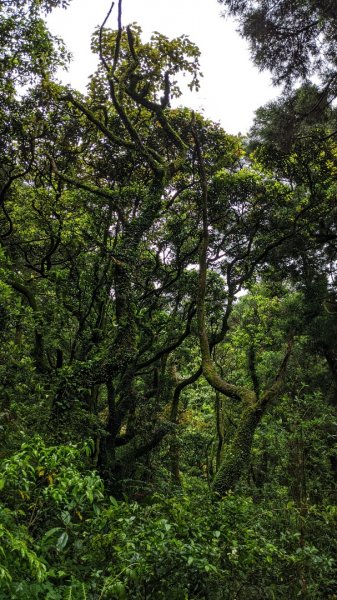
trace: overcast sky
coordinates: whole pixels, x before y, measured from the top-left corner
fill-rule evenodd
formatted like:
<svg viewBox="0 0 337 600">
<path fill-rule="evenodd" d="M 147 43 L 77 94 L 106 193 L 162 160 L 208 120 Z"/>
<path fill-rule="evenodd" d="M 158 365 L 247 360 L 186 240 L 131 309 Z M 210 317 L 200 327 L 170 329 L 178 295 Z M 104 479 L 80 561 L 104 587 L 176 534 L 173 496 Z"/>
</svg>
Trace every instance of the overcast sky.
<svg viewBox="0 0 337 600">
<path fill-rule="evenodd" d="M 201 69 L 204 75 L 199 92 L 187 93 L 179 99 L 179 103 L 203 112 L 206 117 L 220 122 L 228 133 L 245 133 L 252 123 L 254 110 L 279 94 L 279 91 L 272 87 L 269 74 L 259 72 L 251 63 L 247 44 L 236 32 L 235 22 L 221 17 L 221 6 L 214 0 L 123 0 L 123 26 L 135 21 L 141 26 L 146 39 L 154 30 L 170 37 L 176 37 L 186 33 L 201 49 Z M 48 18 L 49 27 L 53 33 L 62 37 L 73 56 L 73 63 L 68 73 L 62 76 L 63 81 L 84 92 L 88 76 L 95 70 L 96 58 L 90 53 L 90 40 L 92 32 L 96 26 L 101 24 L 110 6 L 110 0 L 73 0 L 68 10 L 56 9 Z M 116 28 L 116 8 L 106 26 Z"/>
</svg>

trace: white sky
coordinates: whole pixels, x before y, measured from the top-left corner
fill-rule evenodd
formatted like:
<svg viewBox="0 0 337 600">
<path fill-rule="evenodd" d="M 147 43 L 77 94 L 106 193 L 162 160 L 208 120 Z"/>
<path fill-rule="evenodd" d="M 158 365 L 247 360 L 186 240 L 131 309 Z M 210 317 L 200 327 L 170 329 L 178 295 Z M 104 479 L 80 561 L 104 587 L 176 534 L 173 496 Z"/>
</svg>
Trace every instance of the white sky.
<svg viewBox="0 0 337 600">
<path fill-rule="evenodd" d="M 199 92 L 187 92 L 179 99 L 179 103 L 203 112 L 206 117 L 220 122 L 228 133 L 245 133 L 252 123 L 254 110 L 276 96 L 281 92 L 271 86 L 269 75 L 258 71 L 251 63 L 247 44 L 236 32 L 235 22 L 220 17 L 222 7 L 214 0 L 123 0 L 123 25 L 136 21 L 142 28 L 144 37 L 148 38 L 154 30 L 172 38 L 186 33 L 201 49 L 201 70 L 204 74 Z M 73 56 L 73 62 L 68 72 L 61 79 L 84 92 L 88 77 L 95 69 L 97 58 L 90 52 L 90 40 L 92 32 L 96 26 L 101 24 L 110 6 L 110 0 L 73 0 L 67 10 L 57 9 L 48 17 L 48 23 L 52 32 L 62 37 Z M 115 29 L 117 14 L 116 6 L 106 26 Z"/>
</svg>

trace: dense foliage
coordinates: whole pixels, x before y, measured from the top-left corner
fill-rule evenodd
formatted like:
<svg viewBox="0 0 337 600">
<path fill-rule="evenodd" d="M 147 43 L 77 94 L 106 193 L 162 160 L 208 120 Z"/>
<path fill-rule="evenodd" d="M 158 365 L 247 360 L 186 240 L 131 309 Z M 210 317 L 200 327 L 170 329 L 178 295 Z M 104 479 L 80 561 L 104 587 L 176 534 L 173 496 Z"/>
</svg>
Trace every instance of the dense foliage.
<svg viewBox="0 0 337 600">
<path fill-rule="evenodd" d="M 336 559 L 337 407 L 336 185 L 337 153 L 332 84 L 322 90 L 307 81 L 292 91 L 290 84 L 316 56 L 316 68 L 333 70 L 334 13 L 331 3 L 265 3 L 257 16 L 259 3 L 223 2 L 240 17 L 259 50 L 260 65 L 275 68 L 275 77 L 288 83 L 288 96 L 259 109 L 248 139 L 226 134 L 219 125 L 185 108 L 171 108 L 171 100 L 180 96 L 179 82 L 184 74 L 192 89 L 199 89 L 199 49 L 185 36 L 171 40 L 157 32 L 146 42 L 138 25 L 122 27 L 120 0 L 91 39 L 99 62 L 85 95 L 56 81 L 55 70 L 67 60 L 66 49 L 48 32 L 42 15 L 67 1 L 8 1 L 1 3 L 0 213 L 0 599 L 207 599 L 211 600 L 336 599 L 337 568 Z M 280 28 L 280 15 L 288 15 L 289 32 L 298 13 L 305 20 L 308 10 L 317 23 L 305 29 L 300 64 L 287 52 L 287 68 L 276 44 L 271 59 L 258 34 L 268 41 Z M 319 50 L 310 36 L 317 30 L 323 41 Z M 270 21 L 263 29 L 252 25 L 267 16 Z M 106 26 L 117 14 L 117 30 Z"/>
<path fill-rule="evenodd" d="M 298 79 L 310 79 L 315 74 L 319 75 L 327 85 L 336 90 L 336 57 L 335 53 L 336 41 L 337 8 L 334 0 L 280 0 L 276 2 L 272 0 L 217 0 L 225 6 L 225 11 L 237 18 L 239 23 L 240 33 L 249 40 L 253 58 L 260 68 L 269 68 L 272 72 L 276 83 L 292 83 Z"/>
</svg>

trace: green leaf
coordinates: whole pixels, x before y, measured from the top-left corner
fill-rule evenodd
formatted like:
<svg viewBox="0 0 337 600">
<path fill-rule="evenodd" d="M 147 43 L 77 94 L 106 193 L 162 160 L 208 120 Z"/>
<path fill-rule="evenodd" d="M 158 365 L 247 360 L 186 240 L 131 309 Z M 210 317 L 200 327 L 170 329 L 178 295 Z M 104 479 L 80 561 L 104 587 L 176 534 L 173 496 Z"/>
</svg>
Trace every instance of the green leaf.
<svg viewBox="0 0 337 600">
<path fill-rule="evenodd" d="M 61 529 L 60 527 L 56 527 L 51 529 L 46 532 L 42 539 L 42 543 L 44 542 L 51 537 L 56 533 L 57 533 L 62 530 Z"/>
<path fill-rule="evenodd" d="M 56 547 L 58 551 L 62 551 L 65 547 L 68 541 L 68 539 L 69 537 L 67 532 L 65 530 L 60 536 L 57 541 L 56 543 Z"/>
<path fill-rule="evenodd" d="M 63 522 L 67 525 L 69 524 L 71 520 L 71 516 L 69 512 L 67 511 L 62 511 L 61 515 Z"/>
</svg>

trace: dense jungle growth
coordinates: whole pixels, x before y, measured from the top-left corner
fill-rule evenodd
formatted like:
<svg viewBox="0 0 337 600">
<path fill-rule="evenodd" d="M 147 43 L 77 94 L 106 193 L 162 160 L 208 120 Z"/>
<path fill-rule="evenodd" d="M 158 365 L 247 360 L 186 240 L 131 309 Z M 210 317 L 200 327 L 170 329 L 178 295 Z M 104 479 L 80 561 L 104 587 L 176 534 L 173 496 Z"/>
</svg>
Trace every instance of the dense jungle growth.
<svg viewBox="0 0 337 600">
<path fill-rule="evenodd" d="M 283 97 L 258 109 L 248 137 L 228 135 L 218 124 L 171 101 L 179 97 L 182 75 L 196 91 L 200 83 L 199 49 L 184 35 L 172 40 L 156 32 L 145 42 L 140 26 L 122 24 L 122 0 L 117 1 L 91 39 L 98 65 L 85 94 L 57 82 L 55 72 L 69 61 L 66 47 L 47 30 L 45 15 L 59 5 L 67 9 L 67 0 L 1 0 L 0 5 L 0 242 L 0 598 L 20 600 L 150 599 L 185 600 L 337 600 L 337 139 L 337 10 L 335 1 L 218 0 L 223 12 L 236 17 L 240 33 L 249 40 L 255 64 L 272 71 L 275 83 L 284 84 Z"/>
</svg>

